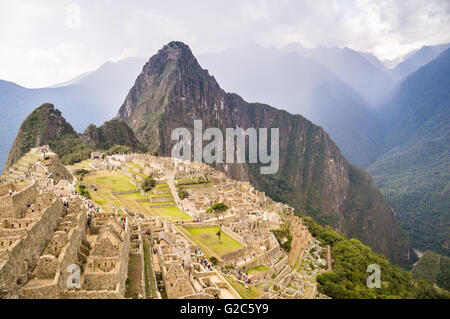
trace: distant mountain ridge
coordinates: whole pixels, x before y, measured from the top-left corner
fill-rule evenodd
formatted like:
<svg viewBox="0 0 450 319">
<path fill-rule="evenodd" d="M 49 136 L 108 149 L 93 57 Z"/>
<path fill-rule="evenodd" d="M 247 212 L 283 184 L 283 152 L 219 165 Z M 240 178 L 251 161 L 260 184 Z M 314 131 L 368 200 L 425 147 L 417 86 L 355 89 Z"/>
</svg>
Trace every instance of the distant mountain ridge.
<svg viewBox="0 0 450 319">
<path fill-rule="evenodd" d="M 411 74 L 437 57 L 443 52 L 449 48 L 450 48 L 450 43 L 438 45 L 430 46 L 424 46 L 410 55 L 393 69 L 389 72 L 396 81 L 400 81 L 410 74 Z"/>
</svg>

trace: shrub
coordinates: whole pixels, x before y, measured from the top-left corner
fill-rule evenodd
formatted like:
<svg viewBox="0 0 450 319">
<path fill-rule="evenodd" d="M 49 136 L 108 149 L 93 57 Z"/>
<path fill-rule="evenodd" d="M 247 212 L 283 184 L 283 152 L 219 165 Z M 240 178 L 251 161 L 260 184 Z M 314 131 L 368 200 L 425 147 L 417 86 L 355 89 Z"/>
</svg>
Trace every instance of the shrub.
<svg viewBox="0 0 450 319">
<path fill-rule="evenodd" d="M 78 185 L 78 193 L 83 196 L 87 198 L 91 198 L 91 197 L 88 190 L 87 191 L 87 187 L 85 185 L 81 184 L 82 185 Z"/>
<path fill-rule="evenodd" d="M 178 193 L 179 198 L 182 200 L 188 197 L 188 194 L 186 190 L 179 190 Z"/>
<path fill-rule="evenodd" d="M 218 260 L 215 256 L 211 256 L 209 259 L 210 261 L 213 265 L 217 265 L 218 261 Z"/>
</svg>

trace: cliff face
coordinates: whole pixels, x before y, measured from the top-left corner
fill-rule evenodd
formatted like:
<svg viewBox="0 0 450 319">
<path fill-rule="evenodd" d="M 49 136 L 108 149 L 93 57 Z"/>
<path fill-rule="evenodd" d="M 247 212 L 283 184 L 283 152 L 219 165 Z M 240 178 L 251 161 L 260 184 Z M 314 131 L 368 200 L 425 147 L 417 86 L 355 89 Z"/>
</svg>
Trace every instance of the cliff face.
<svg viewBox="0 0 450 319">
<path fill-rule="evenodd" d="M 91 124 L 80 137 L 85 142 L 96 149 L 100 149 L 107 150 L 115 145 L 126 145 L 130 147 L 133 152 L 142 152 L 146 151 L 146 147 L 138 140 L 129 126 L 124 121 L 116 119 L 114 119 L 104 123 L 104 124 L 97 128 L 95 125 Z"/>
<path fill-rule="evenodd" d="M 328 224 L 352 237 L 356 237 L 373 248 L 376 252 L 384 254 L 397 263 L 405 265 L 411 262 L 409 239 L 402 233 L 395 221 L 391 210 L 366 172 L 349 164 L 325 131 L 301 116 L 278 110 L 268 105 L 256 103 L 248 103 L 237 95 L 224 92 L 219 86 L 213 77 L 200 67 L 188 46 L 179 42 L 172 42 L 165 46 L 146 63 L 134 86 L 130 91 L 118 114 L 118 118 L 123 119 L 134 131 L 139 139 L 153 151 L 170 156 L 175 141 L 171 141 L 171 133 L 175 128 L 184 127 L 193 130 L 194 119 L 203 120 L 203 131 L 209 127 L 218 127 L 225 133 L 225 128 L 279 128 L 280 140 L 280 162 L 278 173 L 271 175 L 260 175 L 259 164 L 242 164 L 214 165 L 233 178 L 250 181 L 256 188 L 265 192 L 275 200 L 286 202 L 294 207 L 297 213 L 309 215 L 322 224 Z"/>
</svg>

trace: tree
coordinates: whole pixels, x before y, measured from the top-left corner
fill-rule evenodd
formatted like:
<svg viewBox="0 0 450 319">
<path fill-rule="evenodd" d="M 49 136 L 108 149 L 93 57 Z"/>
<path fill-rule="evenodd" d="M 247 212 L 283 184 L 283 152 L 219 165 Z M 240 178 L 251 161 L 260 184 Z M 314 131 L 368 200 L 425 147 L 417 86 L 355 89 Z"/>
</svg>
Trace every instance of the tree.
<svg viewBox="0 0 450 319">
<path fill-rule="evenodd" d="M 220 203 L 216 203 L 214 204 L 209 208 L 208 208 L 206 212 L 215 214 L 216 217 L 218 222 L 219 228 L 219 230 L 216 235 L 219 237 L 219 243 L 221 240 L 221 223 L 219 217 L 228 210 L 228 206 L 225 204 L 221 202 Z"/>
<path fill-rule="evenodd" d="M 106 155 L 123 154 L 127 154 L 132 152 L 130 151 L 132 151 L 130 147 L 125 145 L 115 145 L 110 148 L 110 149 L 105 152 Z"/>
<path fill-rule="evenodd" d="M 146 191 L 144 192 L 148 192 L 150 191 L 156 186 L 156 182 L 151 174 L 150 176 L 146 177 L 142 183 L 141 186 L 142 190 Z"/>
<path fill-rule="evenodd" d="M 84 176 L 90 173 L 89 172 L 89 171 L 85 169 L 78 169 L 74 171 L 74 175 L 76 176 L 78 180 L 82 181 Z"/>
<path fill-rule="evenodd" d="M 188 197 L 188 194 L 186 190 L 183 189 L 178 191 L 178 195 L 180 199 L 181 200 L 182 200 Z"/>
</svg>

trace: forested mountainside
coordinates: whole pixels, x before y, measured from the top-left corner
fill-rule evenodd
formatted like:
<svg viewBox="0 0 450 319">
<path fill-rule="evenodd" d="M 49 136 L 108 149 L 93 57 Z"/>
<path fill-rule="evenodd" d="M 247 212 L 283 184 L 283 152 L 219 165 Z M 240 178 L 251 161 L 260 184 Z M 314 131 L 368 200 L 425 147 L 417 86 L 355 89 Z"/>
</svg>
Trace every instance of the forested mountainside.
<svg viewBox="0 0 450 319">
<path fill-rule="evenodd" d="M 413 245 L 421 250 L 431 250 L 448 256 L 450 252 L 449 246 L 450 230 L 450 165 L 449 161 L 450 155 L 450 48 L 437 58 L 406 78 L 395 91 L 388 103 L 380 109 L 380 116 L 385 128 L 384 142 L 386 153 L 370 166 L 368 170 L 391 206 L 396 210 L 396 216 L 402 225 L 410 234 Z"/>
</svg>

